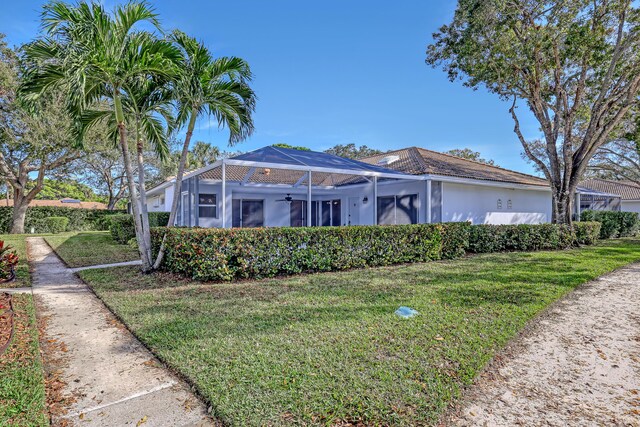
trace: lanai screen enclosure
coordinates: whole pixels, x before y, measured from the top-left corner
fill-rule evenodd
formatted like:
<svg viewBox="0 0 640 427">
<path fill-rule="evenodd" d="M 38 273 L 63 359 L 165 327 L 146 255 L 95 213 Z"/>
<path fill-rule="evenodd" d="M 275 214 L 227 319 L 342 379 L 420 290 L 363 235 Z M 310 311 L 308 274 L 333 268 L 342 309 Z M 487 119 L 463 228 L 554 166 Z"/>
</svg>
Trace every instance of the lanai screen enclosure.
<svg viewBox="0 0 640 427">
<path fill-rule="evenodd" d="M 430 199 L 431 182 L 421 176 L 409 175 L 383 167 L 384 162 L 379 166 L 318 152 L 296 150 L 270 146 L 228 159 L 223 159 L 189 174 L 183 182 L 177 221 L 178 225 L 228 228 L 233 227 L 392 224 L 431 222 L 423 213 L 427 205 L 420 209 L 421 198 Z"/>
</svg>

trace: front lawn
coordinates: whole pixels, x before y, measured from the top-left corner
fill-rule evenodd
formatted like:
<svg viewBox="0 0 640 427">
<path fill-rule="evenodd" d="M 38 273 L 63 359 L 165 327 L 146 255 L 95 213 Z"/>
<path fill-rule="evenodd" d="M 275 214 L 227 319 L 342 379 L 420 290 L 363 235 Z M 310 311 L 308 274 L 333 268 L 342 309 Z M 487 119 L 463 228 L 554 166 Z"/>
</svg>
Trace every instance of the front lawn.
<svg viewBox="0 0 640 427">
<path fill-rule="evenodd" d="M 63 261 L 71 268 L 131 261 L 139 259 L 138 250 L 128 245 L 122 245 L 115 242 L 112 238 L 109 232 L 103 231 L 91 232 L 81 232 L 65 233 L 54 235 L 49 235 L 44 238 Z"/>
<path fill-rule="evenodd" d="M 82 271 L 81 276 L 116 314 L 165 362 L 186 376 L 212 405 L 214 415 L 228 425 L 338 424 L 359 421 L 372 425 L 410 425 L 433 424 L 485 364 L 536 314 L 577 286 L 621 266 L 640 260 L 640 240 L 609 240 L 590 247 L 553 252 L 489 254 L 455 260 L 301 276 L 255 282 L 208 284 L 189 281 L 169 274 L 143 275 L 135 268 Z M 411 320 L 397 317 L 393 312 L 403 304 L 421 312 Z"/>
<path fill-rule="evenodd" d="M 31 295 L 23 294 L 14 294 L 13 299 L 15 329 L 12 341 L 5 353 L 0 356 L 0 426 L 49 426 L 49 421 L 46 413 L 44 376 L 39 347 L 34 305 Z"/>
</svg>

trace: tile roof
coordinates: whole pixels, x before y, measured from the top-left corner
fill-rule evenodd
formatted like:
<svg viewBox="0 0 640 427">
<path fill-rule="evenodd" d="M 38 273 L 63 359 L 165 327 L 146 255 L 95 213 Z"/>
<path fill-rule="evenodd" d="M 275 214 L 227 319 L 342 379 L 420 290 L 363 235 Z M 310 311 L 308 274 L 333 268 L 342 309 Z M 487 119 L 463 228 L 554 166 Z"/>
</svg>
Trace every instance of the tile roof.
<svg viewBox="0 0 640 427">
<path fill-rule="evenodd" d="M 588 179 L 578 184 L 582 187 L 591 190 L 612 194 L 620 195 L 623 200 L 640 200 L 640 185 L 637 184 L 631 181 L 617 181 L 592 178 L 594 179 Z"/>
<path fill-rule="evenodd" d="M 69 202 L 71 201 L 64 202 L 61 200 L 34 200 L 29 203 L 30 208 L 31 207 L 45 206 L 52 207 L 81 208 L 86 209 L 107 210 L 107 205 L 103 203 L 99 202 L 85 202 L 81 201 L 75 202 Z M 5 200 L 0 199 L 0 206 L 13 206 L 14 199 Z"/>
<path fill-rule="evenodd" d="M 428 174 L 491 181 L 548 187 L 548 183 L 545 179 L 487 164 L 417 147 L 410 147 L 364 158 L 359 160 L 367 163 L 376 164 L 385 157 L 392 156 L 399 156 L 398 160 L 384 166 L 408 174 L 417 175 Z"/>
</svg>

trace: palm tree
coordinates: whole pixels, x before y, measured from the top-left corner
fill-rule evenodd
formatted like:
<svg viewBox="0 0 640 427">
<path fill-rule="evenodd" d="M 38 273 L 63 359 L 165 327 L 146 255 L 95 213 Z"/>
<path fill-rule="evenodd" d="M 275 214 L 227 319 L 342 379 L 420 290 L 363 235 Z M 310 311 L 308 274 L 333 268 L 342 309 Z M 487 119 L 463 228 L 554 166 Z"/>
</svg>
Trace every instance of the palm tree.
<svg viewBox="0 0 640 427">
<path fill-rule="evenodd" d="M 24 93 L 39 94 L 52 87 L 67 86 L 70 95 L 68 101 L 70 111 L 79 119 L 78 136 L 82 137 L 86 129 L 110 116 L 114 117 L 120 147 L 123 157 L 136 230 L 136 236 L 144 272 L 152 269 L 148 233 L 148 227 L 144 227 L 127 138 L 130 124 L 137 119 L 124 115 L 129 109 L 125 107 L 126 100 L 140 99 L 135 92 L 140 89 L 140 82 L 149 79 L 170 79 L 179 57 L 177 49 L 172 44 L 148 31 L 137 29 L 137 25 L 145 22 L 160 30 L 157 16 L 147 2 L 130 2 L 125 5 L 117 6 L 112 14 L 107 13 L 103 6 L 96 2 L 71 5 L 58 0 L 51 2 L 44 7 L 42 21 L 46 36 L 28 45 L 25 50 L 29 59 L 37 64 L 30 72 L 23 89 Z M 156 139 L 158 127 L 154 124 L 149 127 L 139 126 L 132 130 L 142 132 L 149 141 Z M 109 109 L 92 110 L 95 106 L 107 104 Z"/>
<path fill-rule="evenodd" d="M 174 31 L 170 38 L 182 54 L 178 66 L 179 73 L 174 89 L 174 94 L 178 108 L 177 123 L 179 127 L 187 127 L 174 188 L 174 195 L 168 224 L 174 225 L 182 181 L 189 152 L 190 141 L 198 118 L 206 115 L 215 117 L 220 127 L 226 126 L 230 131 L 229 145 L 242 141 L 252 134 L 254 129 L 252 114 L 255 110 L 256 96 L 249 84 L 253 76 L 248 63 L 238 57 L 225 57 L 214 59 L 208 49 L 201 43 L 180 31 Z M 160 265 L 164 252 L 164 240 L 154 265 L 155 269 Z"/>
</svg>

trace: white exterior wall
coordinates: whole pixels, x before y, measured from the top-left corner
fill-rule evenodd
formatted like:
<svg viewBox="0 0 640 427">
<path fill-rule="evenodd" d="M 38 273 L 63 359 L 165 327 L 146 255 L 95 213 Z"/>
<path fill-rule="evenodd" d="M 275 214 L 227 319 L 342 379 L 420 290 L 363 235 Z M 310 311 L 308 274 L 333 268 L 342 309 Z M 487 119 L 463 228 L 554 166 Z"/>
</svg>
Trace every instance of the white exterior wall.
<svg viewBox="0 0 640 427">
<path fill-rule="evenodd" d="M 173 185 L 172 185 L 162 190 L 162 194 L 153 194 L 147 196 L 147 208 L 149 212 L 169 212 L 171 208 L 171 204 L 173 199 Z M 164 204 L 160 203 L 162 197 L 164 200 Z"/>
<path fill-rule="evenodd" d="M 635 212 L 640 213 L 640 201 L 623 201 L 625 200 L 621 201 L 621 211 L 630 212 Z"/>
<path fill-rule="evenodd" d="M 533 224 L 549 222 L 551 218 L 551 192 L 544 189 L 524 189 L 462 183 L 442 182 L 442 222 L 470 221 L 474 224 Z M 232 227 L 232 199 L 242 199 L 264 200 L 264 224 L 269 227 L 290 226 L 290 205 L 280 200 L 289 194 L 296 200 L 307 200 L 307 187 L 303 185 L 297 187 L 270 185 L 241 185 L 235 182 L 228 182 L 226 186 L 226 227 Z M 358 220 L 351 225 L 374 225 L 374 201 L 373 182 L 369 183 L 336 189 L 312 189 L 312 201 L 341 199 L 341 225 L 348 225 L 350 202 L 356 202 Z M 419 222 L 426 223 L 429 205 L 427 199 L 427 181 L 383 181 L 378 184 L 378 196 L 418 194 Z M 222 227 L 222 191 L 220 182 L 201 180 L 199 184 L 199 193 L 212 193 L 217 195 L 217 218 L 199 218 L 198 225 L 202 227 Z M 170 186 L 165 191 L 165 209 L 154 208 L 150 200 L 150 211 L 164 210 L 169 211 L 174 187 Z M 498 198 L 502 203 L 502 208 L 498 210 Z M 637 202 L 637 208 L 640 213 L 640 202 Z M 367 202 L 362 202 L 366 196 Z"/>
<path fill-rule="evenodd" d="M 470 221 L 474 224 L 536 224 L 551 221 L 551 192 L 543 189 L 539 190 L 495 187 L 478 185 L 443 182 L 442 222 L 452 222 Z M 498 209 L 498 200 L 501 200 L 501 209 Z M 511 200 L 511 208 L 509 208 L 508 200 Z"/>
</svg>

